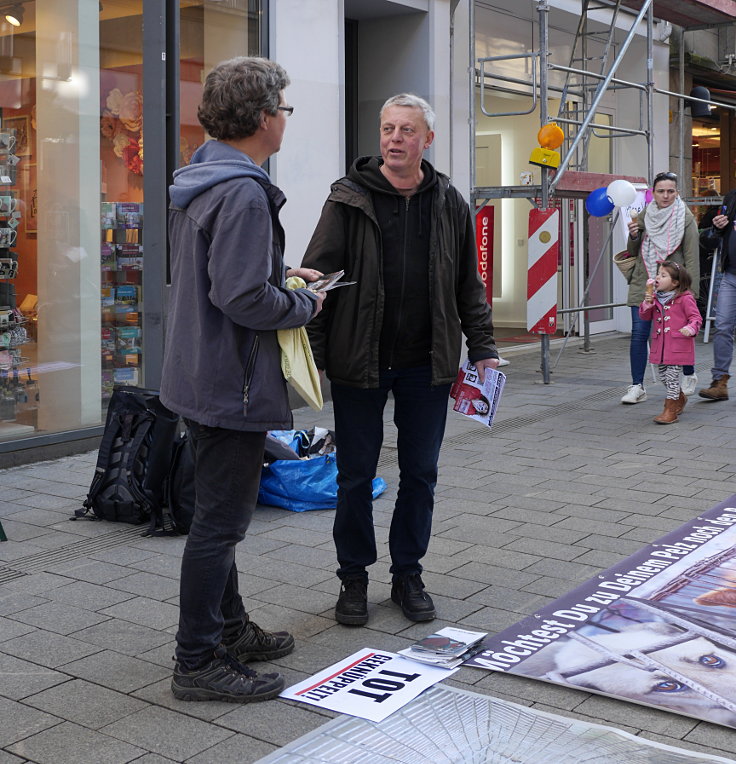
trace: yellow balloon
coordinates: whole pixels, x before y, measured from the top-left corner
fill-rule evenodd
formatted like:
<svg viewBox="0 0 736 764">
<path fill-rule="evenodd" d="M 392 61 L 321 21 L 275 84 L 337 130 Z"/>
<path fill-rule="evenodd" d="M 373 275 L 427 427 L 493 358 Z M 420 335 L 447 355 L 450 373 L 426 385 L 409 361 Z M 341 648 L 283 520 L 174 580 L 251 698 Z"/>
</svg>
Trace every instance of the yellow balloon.
<svg viewBox="0 0 736 764">
<path fill-rule="evenodd" d="M 550 149 L 556 149 L 561 146 L 564 140 L 564 134 L 561 128 L 556 123 L 552 122 L 543 126 L 539 131 L 537 137 L 540 146 Z"/>
</svg>

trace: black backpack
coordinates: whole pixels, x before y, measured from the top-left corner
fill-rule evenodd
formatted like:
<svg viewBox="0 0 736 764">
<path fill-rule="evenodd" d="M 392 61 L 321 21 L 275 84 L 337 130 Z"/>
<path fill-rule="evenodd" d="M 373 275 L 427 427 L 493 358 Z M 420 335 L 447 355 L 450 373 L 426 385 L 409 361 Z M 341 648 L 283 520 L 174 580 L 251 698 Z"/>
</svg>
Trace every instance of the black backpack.
<svg viewBox="0 0 736 764">
<path fill-rule="evenodd" d="M 116 386 L 110 400 L 93 480 L 82 508 L 71 519 L 84 517 L 139 524 L 149 521 L 152 515 L 160 511 L 165 501 L 164 486 L 171 462 L 172 444 L 178 432 L 179 417 L 170 411 L 159 401 L 158 392 L 135 387 Z"/>
<path fill-rule="evenodd" d="M 187 433 L 183 433 L 174 439 L 171 451 L 170 464 L 164 487 L 164 502 L 152 511 L 149 528 L 144 535 L 188 535 L 195 509 L 194 456 L 190 440 Z"/>
</svg>

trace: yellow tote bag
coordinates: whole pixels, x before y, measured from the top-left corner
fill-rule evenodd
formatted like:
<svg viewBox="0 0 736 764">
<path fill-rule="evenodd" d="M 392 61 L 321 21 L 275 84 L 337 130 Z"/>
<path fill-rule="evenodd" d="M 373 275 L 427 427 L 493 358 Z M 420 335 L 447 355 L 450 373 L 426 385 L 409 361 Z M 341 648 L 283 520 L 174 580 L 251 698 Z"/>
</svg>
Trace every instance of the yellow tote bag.
<svg viewBox="0 0 736 764">
<path fill-rule="evenodd" d="M 320 410 L 324 407 L 319 375 L 314 360 L 305 326 L 298 328 L 277 330 L 277 336 L 281 351 L 281 362 L 282 372 L 286 380 L 307 403 L 313 409 Z M 304 288 L 307 284 L 301 277 L 291 276 L 286 281 L 287 287 L 291 289 Z"/>
</svg>

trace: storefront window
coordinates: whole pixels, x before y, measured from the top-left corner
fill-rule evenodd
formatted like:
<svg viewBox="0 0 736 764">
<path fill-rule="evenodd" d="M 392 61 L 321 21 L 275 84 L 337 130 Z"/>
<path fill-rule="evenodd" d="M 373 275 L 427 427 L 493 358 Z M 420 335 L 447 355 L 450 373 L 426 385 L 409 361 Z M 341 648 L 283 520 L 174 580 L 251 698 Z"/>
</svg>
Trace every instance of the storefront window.
<svg viewBox="0 0 736 764">
<path fill-rule="evenodd" d="M 103 11 L 100 20 L 100 74 L 99 81 L 100 103 L 100 230 L 101 327 L 100 337 L 101 359 L 101 395 L 103 404 L 111 396 L 114 385 L 140 385 L 143 380 L 144 352 L 142 322 L 144 265 L 146 254 L 143 237 L 144 204 L 143 199 L 144 150 L 142 117 L 143 97 L 142 28 L 142 0 L 126 3 L 124 14 L 111 8 L 109 16 Z"/>
<path fill-rule="evenodd" d="M 160 76 L 147 81 L 143 54 L 146 31 L 143 0 L 55 0 L 51 4 L 26 0 L 0 12 L 0 443 L 40 435 L 50 435 L 99 427 L 104 421 L 106 405 L 115 384 L 145 385 L 148 371 L 143 316 L 164 314 L 164 295 L 144 294 L 146 274 L 165 270 L 165 240 L 145 241 L 143 99 L 162 100 Z M 179 38 L 167 47 L 180 51 L 180 80 L 164 83 L 169 93 L 179 89 L 180 127 L 167 142 L 179 141 L 181 165 L 206 138 L 195 117 L 205 74 L 220 59 L 260 53 L 262 17 L 260 0 L 180 0 Z M 164 196 L 168 178 L 160 175 L 160 197 Z"/>
<path fill-rule="evenodd" d="M 206 136 L 197 119 L 197 107 L 200 101 L 203 83 L 208 72 L 219 62 L 237 56 L 250 55 L 262 55 L 260 44 L 261 34 L 262 4 L 260 0 L 230 0 L 218 4 L 209 1 L 191 2 L 183 0 L 181 4 L 180 93 L 180 166 L 188 164 L 194 151 L 204 142 Z"/>
<path fill-rule="evenodd" d="M 692 197 L 706 197 L 719 196 L 721 187 L 720 166 L 721 142 L 720 123 L 716 112 L 712 118 L 693 119 L 692 132 Z"/>
</svg>

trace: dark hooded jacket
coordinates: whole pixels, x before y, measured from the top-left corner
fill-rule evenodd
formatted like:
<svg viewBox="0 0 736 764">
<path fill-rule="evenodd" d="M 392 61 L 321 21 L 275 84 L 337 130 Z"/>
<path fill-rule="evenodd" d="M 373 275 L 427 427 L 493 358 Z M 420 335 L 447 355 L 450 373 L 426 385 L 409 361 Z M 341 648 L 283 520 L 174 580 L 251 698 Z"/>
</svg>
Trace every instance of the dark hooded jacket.
<svg viewBox="0 0 736 764">
<path fill-rule="evenodd" d="M 281 369 L 276 330 L 303 326 L 314 313 L 316 297 L 306 289 L 290 290 L 284 286 L 285 270 L 283 262 L 284 234 L 277 215 L 286 198 L 270 181 L 268 174 L 244 154 L 226 144 L 212 140 L 199 147 L 189 166 L 176 171 L 170 193 L 169 225 L 172 279 L 160 400 L 173 411 L 206 426 L 255 431 L 288 428 L 292 422 L 286 385 Z"/>
<path fill-rule="evenodd" d="M 333 382 L 361 388 L 379 387 L 379 369 L 431 365 L 433 385 L 452 383 L 457 375 L 464 332 L 470 361 L 498 357 L 484 287 L 478 273 L 474 236 L 468 205 L 446 176 L 437 172 L 427 161 L 422 162 L 424 181 L 409 200 L 391 186 L 380 171 L 381 158 L 363 157 L 355 162 L 348 175 L 334 183 L 304 257 L 303 265 L 327 273 L 345 269 L 344 279 L 358 283 L 329 292 L 321 313 L 307 327 L 316 363 Z"/>
</svg>

